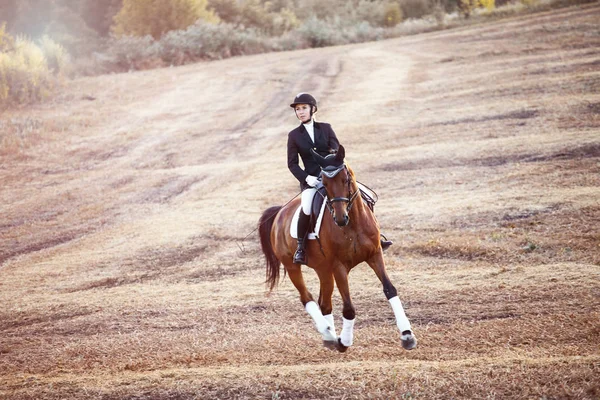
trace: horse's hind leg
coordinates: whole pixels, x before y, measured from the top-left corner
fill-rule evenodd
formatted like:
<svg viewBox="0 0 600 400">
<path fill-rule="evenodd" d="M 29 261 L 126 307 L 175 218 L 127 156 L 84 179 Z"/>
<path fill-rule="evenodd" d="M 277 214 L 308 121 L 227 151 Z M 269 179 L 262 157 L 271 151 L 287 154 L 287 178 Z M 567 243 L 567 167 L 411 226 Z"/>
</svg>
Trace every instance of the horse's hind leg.
<svg viewBox="0 0 600 400">
<path fill-rule="evenodd" d="M 411 325 L 405 313 L 401 302 L 397 294 L 397 290 L 391 282 L 386 272 L 382 254 L 380 251 L 379 253 L 367 262 L 374 271 L 382 283 L 384 292 L 393 310 L 396 320 L 396 324 L 401 333 L 401 342 L 403 347 L 408 350 L 415 348 L 417 344 L 417 340 L 412 331 Z"/>
<path fill-rule="evenodd" d="M 285 265 L 289 277 L 292 282 L 300 294 L 300 299 L 306 310 L 313 320 L 317 329 L 322 334 L 324 342 L 335 342 L 337 339 L 335 332 L 331 328 L 327 320 L 323 315 L 319 306 L 314 300 L 311 294 L 306 287 L 303 277 L 300 265 L 291 263 Z"/>
</svg>

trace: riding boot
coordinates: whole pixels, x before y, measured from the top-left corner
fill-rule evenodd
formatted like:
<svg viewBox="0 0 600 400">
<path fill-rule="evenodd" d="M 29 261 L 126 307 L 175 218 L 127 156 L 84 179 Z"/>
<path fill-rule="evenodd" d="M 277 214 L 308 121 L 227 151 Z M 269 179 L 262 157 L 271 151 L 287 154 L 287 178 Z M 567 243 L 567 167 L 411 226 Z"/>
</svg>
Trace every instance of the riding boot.
<svg viewBox="0 0 600 400">
<path fill-rule="evenodd" d="M 388 249 L 393 243 L 392 241 L 388 240 L 387 239 L 385 235 L 381 234 L 379 235 L 381 236 L 380 240 L 382 251 L 384 251 Z"/>
<path fill-rule="evenodd" d="M 305 244 L 306 236 L 308 229 L 309 221 L 310 217 L 301 211 L 299 214 L 298 225 L 297 230 L 298 242 L 298 246 L 293 258 L 293 262 L 299 264 L 307 264 L 305 248 Z"/>
</svg>

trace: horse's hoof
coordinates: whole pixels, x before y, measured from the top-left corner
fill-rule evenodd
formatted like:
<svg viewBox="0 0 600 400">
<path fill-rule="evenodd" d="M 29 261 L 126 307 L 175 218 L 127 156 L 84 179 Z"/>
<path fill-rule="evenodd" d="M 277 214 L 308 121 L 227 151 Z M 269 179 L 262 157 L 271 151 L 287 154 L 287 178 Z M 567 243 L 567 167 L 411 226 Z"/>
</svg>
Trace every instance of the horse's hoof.
<svg viewBox="0 0 600 400">
<path fill-rule="evenodd" d="M 407 350 L 411 350 L 417 347 L 417 340 L 416 338 L 411 331 L 404 331 L 401 336 L 401 343 L 403 348 Z"/>
<path fill-rule="evenodd" d="M 336 349 L 340 352 L 342 353 L 346 352 L 349 347 L 342 344 L 341 342 L 341 338 L 338 338 L 336 345 Z"/>
<path fill-rule="evenodd" d="M 336 350 L 338 345 L 337 341 L 323 340 L 323 346 L 331 350 Z"/>
</svg>

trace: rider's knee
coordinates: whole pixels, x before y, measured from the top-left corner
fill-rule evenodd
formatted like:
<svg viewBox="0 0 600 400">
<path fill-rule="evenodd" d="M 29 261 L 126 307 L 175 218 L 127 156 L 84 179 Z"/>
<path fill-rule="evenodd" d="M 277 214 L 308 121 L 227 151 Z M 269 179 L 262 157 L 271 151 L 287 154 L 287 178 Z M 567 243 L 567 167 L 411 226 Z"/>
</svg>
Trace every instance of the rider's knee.
<svg viewBox="0 0 600 400">
<path fill-rule="evenodd" d="M 311 213 L 312 202 L 315 194 L 317 190 L 310 188 L 312 189 L 307 189 L 302 192 L 302 196 L 301 200 L 302 206 L 302 210 L 306 215 L 310 215 Z"/>
</svg>

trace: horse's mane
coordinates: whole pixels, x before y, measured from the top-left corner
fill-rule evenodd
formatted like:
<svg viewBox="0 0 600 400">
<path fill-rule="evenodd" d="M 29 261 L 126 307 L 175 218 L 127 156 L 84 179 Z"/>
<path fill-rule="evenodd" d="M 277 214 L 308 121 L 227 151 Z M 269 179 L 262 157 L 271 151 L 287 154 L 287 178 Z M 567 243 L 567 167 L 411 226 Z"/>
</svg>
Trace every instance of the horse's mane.
<svg viewBox="0 0 600 400">
<path fill-rule="evenodd" d="M 356 185 L 356 183 L 357 183 L 355 174 L 353 170 L 348 163 L 345 163 L 348 171 L 349 173 L 353 184 Z"/>
</svg>

